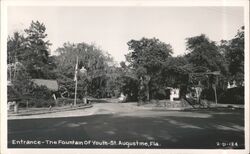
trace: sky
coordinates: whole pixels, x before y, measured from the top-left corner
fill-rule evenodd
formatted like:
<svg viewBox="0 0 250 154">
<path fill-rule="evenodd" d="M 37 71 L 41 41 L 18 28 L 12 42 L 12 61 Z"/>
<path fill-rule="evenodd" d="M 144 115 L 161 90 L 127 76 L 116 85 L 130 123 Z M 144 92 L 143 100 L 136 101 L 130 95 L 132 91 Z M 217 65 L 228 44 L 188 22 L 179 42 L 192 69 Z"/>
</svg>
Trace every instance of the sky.
<svg viewBox="0 0 250 154">
<path fill-rule="evenodd" d="M 127 42 L 133 39 L 138 40 L 143 37 L 150 38 L 157 37 L 160 41 L 171 44 L 173 51 L 173 56 L 183 55 L 186 51 L 186 38 L 196 36 L 202 34 L 206 34 L 209 38 L 211 40 L 218 42 L 223 39 L 228 40 L 233 38 L 236 34 L 238 29 L 244 25 L 243 7 L 171 7 L 167 6 L 161 7 L 157 6 L 153 7 L 100 7 L 73 6 L 69 7 L 63 6 L 12 6 L 8 8 L 8 35 L 12 35 L 16 31 L 23 32 L 23 29 L 28 28 L 32 20 L 36 21 L 37 20 L 45 24 L 48 37 L 47 39 L 52 43 L 51 50 L 51 55 L 55 54 L 55 50 L 66 42 L 77 43 L 85 42 L 90 44 L 94 43 L 105 52 L 107 52 L 113 56 L 116 62 L 124 61 L 125 59 L 124 55 L 128 53 L 128 49 Z"/>
</svg>

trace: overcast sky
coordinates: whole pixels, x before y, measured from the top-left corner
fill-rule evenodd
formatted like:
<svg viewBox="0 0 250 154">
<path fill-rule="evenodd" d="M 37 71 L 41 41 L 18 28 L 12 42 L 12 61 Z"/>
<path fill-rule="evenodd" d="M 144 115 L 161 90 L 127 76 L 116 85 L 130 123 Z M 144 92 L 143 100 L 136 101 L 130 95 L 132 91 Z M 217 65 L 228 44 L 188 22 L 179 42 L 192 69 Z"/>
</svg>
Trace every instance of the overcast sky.
<svg viewBox="0 0 250 154">
<path fill-rule="evenodd" d="M 51 47 L 52 54 L 55 49 L 61 46 L 65 42 L 69 42 L 78 43 L 83 42 L 90 43 L 94 43 L 102 49 L 112 55 L 117 62 L 125 59 L 124 56 L 128 51 L 127 42 L 132 39 L 140 39 L 144 37 L 150 38 L 155 37 L 166 43 L 170 43 L 173 48 L 174 56 L 183 54 L 186 52 L 185 47 L 185 38 L 199 35 L 202 33 L 207 35 L 212 41 L 219 41 L 222 39 L 230 39 L 234 37 L 240 27 L 244 25 L 243 8 L 239 7 L 57 7 L 53 6 L 49 7 L 8 7 L 8 34 L 10 35 L 15 31 L 21 31 L 29 26 L 32 20 L 37 20 L 44 23 L 47 29 L 48 38 L 53 45 Z"/>
</svg>

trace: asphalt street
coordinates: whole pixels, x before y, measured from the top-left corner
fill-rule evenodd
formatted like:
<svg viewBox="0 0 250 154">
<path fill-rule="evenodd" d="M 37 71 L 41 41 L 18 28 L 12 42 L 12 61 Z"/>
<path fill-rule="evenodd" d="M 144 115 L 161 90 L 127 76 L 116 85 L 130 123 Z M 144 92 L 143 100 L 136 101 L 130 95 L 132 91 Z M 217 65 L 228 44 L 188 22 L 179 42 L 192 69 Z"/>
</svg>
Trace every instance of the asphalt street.
<svg viewBox="0 0 250 154">
<path fill-rule="evenodd" d="M 134 109 L 123 104 L 104 103 L 106 104 L 96 105 L 90 110 L 92 114 L 80 114 L 68 117 L 67 112 L 61 117 L 55 117 L 16 119 L 8 120 L 8 147 L 11 148 L 132 148 L 189 149 L 216 149 L 235 148 L 240 149 L 244 148 L 244 109 L 238 109 L 233 110 L 227 109 L 188 111 L 155 111 Z M 85 111 L 76 111 L 84 113 Z"/>
</svg>

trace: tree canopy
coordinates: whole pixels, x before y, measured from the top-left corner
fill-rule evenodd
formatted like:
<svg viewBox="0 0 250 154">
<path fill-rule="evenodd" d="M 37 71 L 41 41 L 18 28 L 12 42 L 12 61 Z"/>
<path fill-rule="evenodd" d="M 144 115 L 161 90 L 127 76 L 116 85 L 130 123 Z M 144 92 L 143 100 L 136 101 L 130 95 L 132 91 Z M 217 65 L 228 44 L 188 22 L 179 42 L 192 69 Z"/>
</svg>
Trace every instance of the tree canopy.
<svg viewBox="0 0 250 154">
<path fill-rule="evenodd" d="M 129 64 L 129 68 L 130 66 L 135 72 L 136 73 L 140 83 L 139 91 L 140 95 L 146 95 L 146 100 L 149 100 L 154 91 L 158 90 L 161 84 L 160 83 L 161 80 L 157 79 L 162 68 L 164 64 L 171 55 L 172 53 L 172 49 L 171 45 L 160 41 L 159 39 L 155 38 L 147 39 L 149 38 L 143 38 L 139 40 L 132 40 L 128 42 L 128 46 L 130 51 L 132 51 L 130 53 L 126 55 L 126 59 Z"/>
<path fill-rule="evenodd" d="M 110 55 L 97 48 L 94 44 L 90 45 L 85 43 L 72 44 L 74 43 L 64 43 L 63 47 L 57 48 L 56 52 L 60 54 L 56 57 L 57 70 L 58 74 L 58 78 L 63 88 L 66 89 L 70 93 L 74 93 L 74 81 L 73 81 L 75 73 L 76 58 L 78 57 L 78 68 L 79 90 L 79 94 L 83 96 L 86 92 L 90 95 L 97 97 L 105 97 L 111 93 L 112 82 L 115 75 L 113 65 L 113 60 Z"/>
<path fill-rule="evenodd" d="M 236 80 L 238 85 L 241 85 L 244 81 L 244 27 L 241 27 L 241 29 L 239 29 L 235 37 L 232 39 L 228 41 L 226 54 L 225 54 L 229 64 L 230 79 L 232 80 Z"/>
<path fill-rule="evenodd" d="M 31 78 L 44 78 L 48 79 L 56 77 L 51 72 L 52 68 L 53 70 L 53 65 L 51 60 L 49 57 L 49 46 L 51 45 L 47 39 L 47 34 L 45 33 L 46 29 L 44 24 L 37 21 L 36 22 L 32 21 L 30 26 L 29 28 L 24 30 L 24 34 L 21 34 L 17 32 L 14 33 L 13 37 L 9 37 L 8 40 L 8 63 L 12 63 L 19 62 L 23 64 Z"/>
<path fill-rule="evenodd" d="M 186 56 L 190 64 L 191 64 L 199 70 L 196 71 L 206 72 L 207 71 L 220 71 L 225 74 L 227 73 L 227 69 L 225 64 L 225 60 L 222 54 L 220 53 L 216 44 L 214 41 L 210 41 L 208 37 L 206 35 L 202 34 L 201 35 L 193 37 L 187 38 L 186 45 L 189 52 Z M 198 69 L 200 66 L 203 69 Z"/>
<path fill-rule="evenodd" d="M 7 37 L 7 53 L 8 55 L 7 62 L 10 67 L 8 70 L 8 77 L 12 78 L 13 83 L 16 91 L 20 91 L 21 94 L 32 93 L 32 84 L 30 81 L 32 78 L 55 79 L 59 82 L 61 97 L 73 97 L 74 93 L 74 82 L 76 59 L 78 58 L 78 68 L 77 72 L 78 82 L 78 97 L 90 96 L 99 98 L 106 97 L 118 96 L 119 93 L 123 93 L 132 100 L 140 100 L 147 101 L 150 99 L 157 99 L 160 93 L 170 87 L 178 87 L 185 92 L 188 85 L 192 85 L 189 80 L 189 73 L 210 73 L 215 71 L 220 72 L 219 81 L 224 87 L 228 81 L 236 80 L 238 85 L 244 85 L 244 28 L 243 26 L 231 40 L 222 40 L 220 45 L 218 45 L 204 34 L 187 38 L 186 41 L 186 47 L 187 53 L 176 57 L 172 56 L 173 52 L 171 44 L 163 42 L 156 38 L 142 38 L 138 40 L 131 39 L 127 42 L 129 53 L 125 55 L 126 61 L 120 63 L 120 67 L 115 63 L 111 55 L 99 48 L 94 44 L 88 44 L 84 42 L 78 43 L 64 43 L 62 47 L 58 47 L 55 52 L 58 55 L 50 56 L 50 42 L 46 33 L 46 28 L 44 24 L 38 21 L 32 21 L 29 27 L 22 32 L 14 32 L 13 36 Z M 219 82 L 212 77 L 205 76 L 208 78 L 208 86 Z M 15 72 L 11 68 L 15 65 Z"/>
<path fill-rule="evenodd" d="M 126 55 L 126 58 L 128 62 L 129 62 L 131 67 L 138 70 L 138 73 L 145 71 L 146 74 L 152 74 L 156 72 L 167 59 L 167 58 L 171 56 L 172 52 L 172 48 L 170 44 L 165 44 L 167 43 L 162 42 L 158 39 L 154 38 L 150 39 L 146 38 L 142 38 L 141 40 L 132 40 L 127 43 L 130 51 L 132 51 L 130 53 Z"/>
</svg>

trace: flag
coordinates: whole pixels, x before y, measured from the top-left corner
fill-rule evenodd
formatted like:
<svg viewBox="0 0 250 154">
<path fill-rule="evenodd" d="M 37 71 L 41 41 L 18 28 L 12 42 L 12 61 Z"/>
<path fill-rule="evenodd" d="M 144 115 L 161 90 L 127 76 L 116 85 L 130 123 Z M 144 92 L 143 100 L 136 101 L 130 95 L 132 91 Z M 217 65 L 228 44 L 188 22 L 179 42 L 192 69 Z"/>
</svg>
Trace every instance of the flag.
<svg viewBox="0 0 250 154">
<path fill-rule="evenodd" d="M 78 80 L 77 79 L 78 66 L 78 56 L 77 59 L 75 69 L 74 81 Z"/>
</svg>

